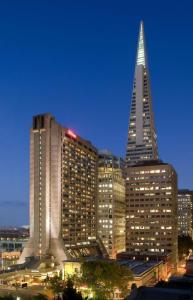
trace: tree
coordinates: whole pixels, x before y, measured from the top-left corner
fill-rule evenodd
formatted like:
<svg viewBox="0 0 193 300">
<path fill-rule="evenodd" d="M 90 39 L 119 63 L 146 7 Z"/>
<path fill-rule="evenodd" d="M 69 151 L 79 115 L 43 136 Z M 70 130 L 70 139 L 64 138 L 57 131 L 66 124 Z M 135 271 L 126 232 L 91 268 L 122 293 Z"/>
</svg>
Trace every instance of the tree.
<svg viewBox="0 0 193 300">
<path fill-rule="evenodd" d="M 178 239 L 178 253 L 180 261 L 183 257 L 183 255 L 187 255 L 186 256 L 189 254 L 189 250 L 192 249 L 193 249 L 193 243 L 192 239 L 188 236 L 179 236 Z"/>
<path fill-rule="evenodd" d="M 33 300 L 47 300 L 48 299 L 47 296 L 40 293 L 39 294 L 32 297 Z"/>
<path fill-rule="evenodd" d="M 128 294 L 128 283 L 133 277 L 131 270 L 127 267 L 112 261 L 98 260 L 93 261 L 83 262 L 81 268 L 82 276 L 81 281 L 94 291 L 97 300 L 105 300 L 111 298 L 117 288 L 120 291 L 123 297 Z"/>
<path fill-rule="evenodd" d="M 50 288 L 53 292 L 55 295 L 59 295 L 57 294 L 62 293 L 64 286 L 64 281 L 61 280 L 59 276 L 55 275 L 57 276 L 55 276 L 49 279 L 49 284 Z"/>
<path fill-rule="evenodd" d="M 137 289 L 137 287 L 136 283 L 132 283 L 131 288 L 131 290 Z"/>
<path fill-rule="evenodd" d="M 68 278 L 66 283 L 66 287 L 63 290 L 62 295 L 62 299 L 65 300 L 83 300 L 81 293 L 76 291 L 76 288 L 75 290 L 74 285 L 71 279 L 69 278 Z"/>
</svg>

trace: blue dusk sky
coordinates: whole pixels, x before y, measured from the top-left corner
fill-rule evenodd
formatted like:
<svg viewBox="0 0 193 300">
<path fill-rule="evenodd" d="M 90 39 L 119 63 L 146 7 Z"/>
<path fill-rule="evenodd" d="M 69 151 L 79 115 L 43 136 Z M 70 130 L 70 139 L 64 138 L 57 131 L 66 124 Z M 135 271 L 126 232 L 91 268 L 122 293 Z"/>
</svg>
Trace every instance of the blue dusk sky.
<svg viewBox="0 0 193 300">
<path fill-rule="evenodd" d="M 193 189 L 193 0 L 175 1 L 84 0 L 43 1 L 39 0 L 11 1 L 0 1 L 0 134 L 1 138 L 0 157 L 0 225 L 19 225 L 28 224 L 29 188 L 29 132 L 33 115 L 50 111 L 62 125 L 72 128 L 76 133 L 89 140 L 98 148 L 107 148 L 117 155 L 125 156 L 129 114 L 139 26 L 140 19 L 144 20 L 145 31 L 152 90 L 155 119 L 158 137 L 159 153 L 161 159 L 172 164 L 178 173 L 179 187 Z"/>
</svg>

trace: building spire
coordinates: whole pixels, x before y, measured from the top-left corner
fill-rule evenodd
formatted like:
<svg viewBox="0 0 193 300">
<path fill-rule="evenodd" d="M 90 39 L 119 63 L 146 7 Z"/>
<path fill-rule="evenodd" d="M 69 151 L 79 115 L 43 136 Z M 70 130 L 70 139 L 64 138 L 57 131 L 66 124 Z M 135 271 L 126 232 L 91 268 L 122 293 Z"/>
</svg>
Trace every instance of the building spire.
<svg viewBox="0 0 193 300">
<path fill-rule="evenodd" d="M 128 166 L 134 165 L 140 161 L 149 160 L 154 160 L 158 159 L 157 138 L 155 130 L 151 94 L 149 74 L 148 70 L 146 50 L 145 46 L 144 27 L 142 20 L 140 26 L 138 44 L 135 71 L 133 89 L 131 108 L 130 117 L 128 137 L 127 151 L 126 156 L 126 161 Z"/>
<path fill-rule="evenodd" d="M 145 67 L 147 66 L 147 62 L 146 53 L 145 44 L 144 27 L 143 21 L 140 22 L 140 26 L 138 42 L 137 56 L 136 65 L 143 65 Z"/>
</svg>

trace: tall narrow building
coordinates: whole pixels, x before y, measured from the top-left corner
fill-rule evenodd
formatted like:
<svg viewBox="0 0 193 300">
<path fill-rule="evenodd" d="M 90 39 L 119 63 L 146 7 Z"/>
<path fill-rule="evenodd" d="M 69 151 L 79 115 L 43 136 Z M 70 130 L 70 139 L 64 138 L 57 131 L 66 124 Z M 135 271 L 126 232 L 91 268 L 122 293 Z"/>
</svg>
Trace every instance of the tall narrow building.
<svg viewBox="0 0 193 300">
<path fill-rule="evenodd" d="M 126 251 L 129 256 L 134 258 L 139 257 L 148 259 L 152 258 L 155 259 L 166 257 L 172 268 L 175 269 L 177 260 L 177 175 L 172 165 L 165 163 L 158 159 L 157 139 L 155 131 L 154 120 L 150 87 L 150 83 L 145 44 L 143 21 L 140 25 L 140 27 L 137 55 L 131 107 L 130 119 L 126 157 Z"/>
<path fill-rule="evenodd" d="M 192 239 L 192 235 L 193 229 L 192 230 L 193 224 L 193 191 L 191 191 L 187 189 L 183 189 L 178 191 L 178 235 L 183 236 L 190 236 Z"/>
<path fill-rule="evenodd" d="M 44 114 L 42 115 L 33 116 L 33 124 L 30 133 L 30 238 L 20 258 L 19 263 L 25 262 L 26 257 L 31 257 L 42 258 L 48 255 L 53 255 L 59 263 L 66 258 L 62 239 L 61 230 L 61 177 L 62 151 L 62 128 L 51 114 Z"/>
<path fill-rule="evenodd" d="M 56 262 L 61 264 L 65 259 L 79 255 L 83 256 L 98 253 L 98 245 L 96 241 L 96 206 L 97 184 L 97 172 L 98 154 L 97 150 L 90 142 L 83 139 L 67 128 L 62 127 L 51 114 L 34 115 L 30 138 L 30 238 L 20 258 L 19 263 L 24 263 L 27 257 L 35 257 L 36 260 L 43 261 L 50 257 L 54 257 Z"/>
<path fill-rule="evenodd" d="M 97 150 L 90 142 L 85 140 L 70 130 L 64 128 L 63 131 L 62 156 L 62 228 L 62 236 L 67 256 L 72 255 L 74 258 L 79 253 L 83 256 L 85 252 L 90 253 L 94 241 L 96 241 L 96 214 L 97 192 L 97 172 L 98 154 Z"/>
<path fill-rule="evenodd" d="M 109 151 L 105 151 L 99 153 L 98 172 L 98 205 L 97 209 L 98 229 L 98 235 L 105 247 L 110 258 L 116 258 L 116 254 L 125 250 L 125 184 L 124 167 L 125 163 L 121 158 L 113 155 Z"/>
<path fill-rule="evenodd" d="M 135 165 L 137 163 L 141 161 L 158 159 L 157 139 L 155 129 L 151 95 L 149 73 L 147 61 L 147 57 L 145 43 L 144 29 L 143 22 L 141 22 L 139 36 L 137 53 L 133 89 L 131 106 L 128 138 L 127 150 L 126 155 L 126 162 L 127 166 Z"/>
</svg>

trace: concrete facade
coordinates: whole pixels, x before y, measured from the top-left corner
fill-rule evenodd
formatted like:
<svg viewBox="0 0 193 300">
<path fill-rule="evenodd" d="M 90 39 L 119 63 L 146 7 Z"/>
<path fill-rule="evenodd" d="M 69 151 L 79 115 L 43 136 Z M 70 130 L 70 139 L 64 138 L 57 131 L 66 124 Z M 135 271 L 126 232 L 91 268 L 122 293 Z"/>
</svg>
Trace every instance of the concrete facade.
<svg viewBox="0 0 193 300">
<path fill-rule="evenodd" d="M 69 250 L 77 246 L 89 246 L 92 241 L 96 240 L 96 224 L 97 196 L 97 174 L 98 154 L 96 148 L 89 142 L 81 138 L 68 129 L 64 129 L 63 132 L 62 157 L 62 237 L 64 242 L 65 248 Z"/>
<path fill-rule="evenodd" d="M 40 259 L 44 259 L 44 257 L 54 256 L 57 262 L 60 263 L 70 255 L 70 248 L 83 245 L 89 245 L 90 241 L 96 240 L 96 206 L 97 184 L 97 166 L 98 156 L 97 151 L 90 142 L 84 140 L 70 130 L 59 125 L 53 116 L 48 114 L 34 116 L 30 136 L 30 238 L 20 258 L 19 263 L 24 263 L 27 257 L 34 257 Z"/>
<path fill-rule="evenodd" d="M 176 267 L 177 259 L 177 176 L 175 171 L 171 165 L 157 161 L 150 161 L 128 168 L 127 167 L 126 180 L 126 251 L 134 256 L 145 255 L 149 259 L 153 255 L 159 256 L 160 255 L 166 255 L 170 254 L 174 269 Z"/>
<path fill-rule="evenodd" d="M 21 256 L 19 261 L 20 263 L 24 262 L 26 257 L 32 256 L 41 258 L 47 255 L 54 255 L 59 262 L 66 258 L 64 251 L 63 242 L 61 236 L 61 157 L 62 135 L 62 128 L 55 120 L 53 116 L 49 114 L 35 116 L 33 119 L 33 126 L 30 132 L 30 239 Z"/>
<path fill-rule="evenodd" d="M 147 62 L 147 58 L 145 46 L 145 41 L 143 21 L 142 23 L 141 21 L 140 28 L 136 62 L 134 80 L 132 98 L 130 114 L 130 118 L 128 136 L 128 140 L 126 158 L 126 163 L 128 167 L 135 164 L 138 162 L 146 160 L 158 159 L 157 138 L 155 130 L 154 119 L 152 107 L 152 103 L 149 74 Z"/>
</svg>

